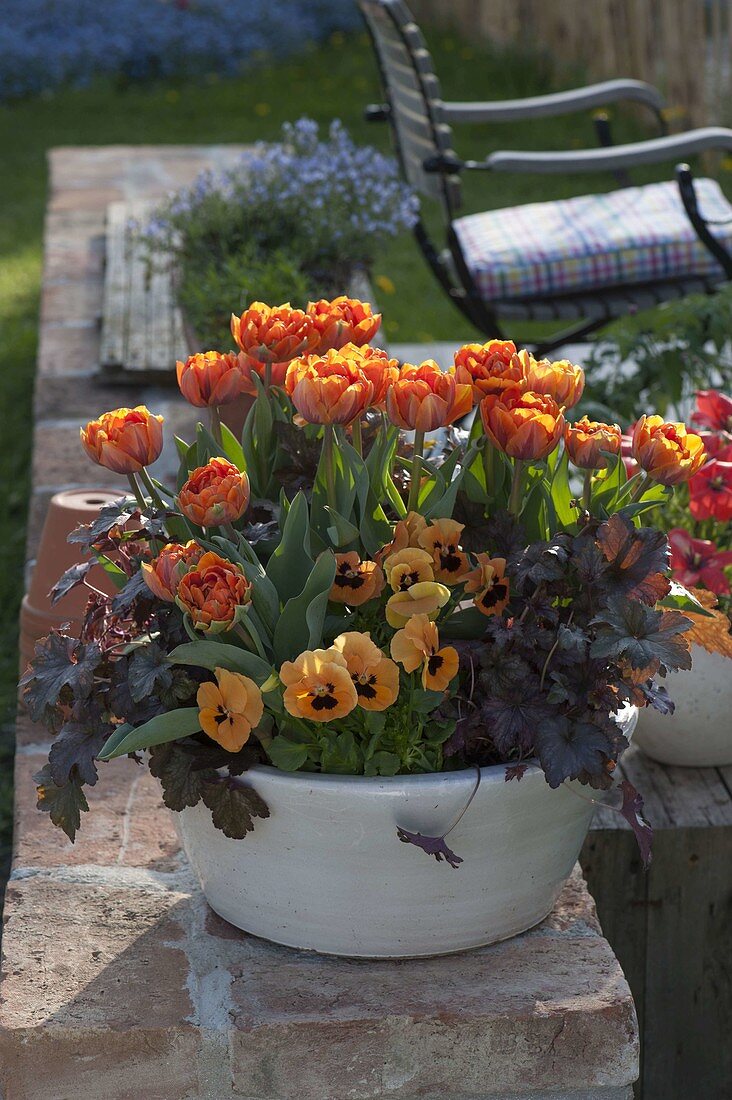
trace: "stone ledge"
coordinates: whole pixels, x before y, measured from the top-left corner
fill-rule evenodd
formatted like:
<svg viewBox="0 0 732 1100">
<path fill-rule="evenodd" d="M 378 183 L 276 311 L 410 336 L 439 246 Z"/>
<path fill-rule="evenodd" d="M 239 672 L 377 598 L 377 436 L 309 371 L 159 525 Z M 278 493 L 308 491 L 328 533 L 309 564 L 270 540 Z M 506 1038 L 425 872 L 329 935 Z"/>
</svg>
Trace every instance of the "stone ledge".
<svg viewBox="0 0 732 1100">
<path fill-rule="evenodd" d="M 598 928 L 592 902 L 577 871 L 550 917 L 534 930 L 505 943 L 443 959 L 396 962 L 366 962 L 326 958 L 274 946 L 233 929 L 210 911 L 186 869 L 165 873 L 122 865 L 74 865 L 15 869 L 6 900 L 0 1039 L 6 1100 L 53 1100 L 71 1095 L 86 1100 L 147 1096 L 171 1100 L 231 1096 L 249 1100 L 370 1100 L 468 1100 L 569 1095 L 591 1100 L 621 1096 L 636 1074 L 637 1038 L 633 1004 L 618 965 Z"/>
</svg>

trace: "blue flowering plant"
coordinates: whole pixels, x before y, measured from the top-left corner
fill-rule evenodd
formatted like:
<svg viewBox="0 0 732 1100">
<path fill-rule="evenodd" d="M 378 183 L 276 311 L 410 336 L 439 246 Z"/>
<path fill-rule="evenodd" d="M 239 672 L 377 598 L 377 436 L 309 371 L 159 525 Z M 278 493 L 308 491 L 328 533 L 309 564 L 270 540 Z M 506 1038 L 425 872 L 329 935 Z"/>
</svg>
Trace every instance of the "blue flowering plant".
<svg viewBox="0 0 732 1100">
<path fill-rule="evenodd" d="M 152 262 L 172 263 L 178 278 L 178 297 L 199 343 L 218 347 L 228 330 L 232 302 L 246 305 L 250 300 L 287 301 L 303 308 L 309 299 L 330 298 L 348 286 L 355 271 L 368 268 L 386 242 L 414 226 L 418 212 L 417 196 L 400 180 L 395 160 L 372 147 L 357 145 L 339 121 L 333 121 L 324 137 L 315 121 L 305 118 L 283 125 L 280 143 L 260 143 L 232 170 L 219 174 L 204 172 L 192 186 L 173 194 L 140 231 Z"/>
</svg>

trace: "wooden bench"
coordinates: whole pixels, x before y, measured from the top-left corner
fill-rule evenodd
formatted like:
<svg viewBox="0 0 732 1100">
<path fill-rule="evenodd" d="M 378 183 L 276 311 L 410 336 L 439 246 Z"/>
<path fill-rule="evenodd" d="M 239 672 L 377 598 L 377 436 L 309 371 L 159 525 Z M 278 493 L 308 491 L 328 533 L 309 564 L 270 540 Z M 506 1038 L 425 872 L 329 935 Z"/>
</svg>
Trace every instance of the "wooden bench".
<svg viewBox="0 0 732 1100">
<path fill-rule="evenodd" d="M 632 745 L 620 762 L 621 777 L 629 779 L 645 798 L 645 815 L 654 827 L 653 861 L 647 873 L 641 867 L 633 834 L 620 815 L 606 808 L 598 809 L 580 861 L 605 932 L 623 967 L 635 999 L 641 1034 L 641 1074 L 636 1095 L 650 1100 L 727 1100 L 732 1096 L 732 804 L 732 769 L 668 767 L 654 762 Z"/>
</svg>

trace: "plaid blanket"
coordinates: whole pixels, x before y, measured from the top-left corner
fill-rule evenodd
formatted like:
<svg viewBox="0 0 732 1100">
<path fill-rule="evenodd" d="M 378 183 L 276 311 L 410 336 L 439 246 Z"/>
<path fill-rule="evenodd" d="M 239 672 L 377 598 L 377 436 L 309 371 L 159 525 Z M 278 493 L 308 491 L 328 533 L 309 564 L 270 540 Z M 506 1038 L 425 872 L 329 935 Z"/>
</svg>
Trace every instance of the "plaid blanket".
<svg viewBox="0 0 732 1100">
<path fill-rule="evenodd" d="M 549 297 L 580 291 L 688 276 L 721 273 L 721 268 L 697 237 L 685 213 L 675 182 L 671 181 L 564 200 L 528 204 L 459 218 L 453 225 L 468 266 L 484 299 L 494 301 L 528 297 Z M 694 182 L 701 213 L 711 221 L 732 217 L 732 208 L 714 179 L 699 179 Z M 732 220 L 728 225 L 711 228 L 717 236 L 732 245 Z"/>
</svg>

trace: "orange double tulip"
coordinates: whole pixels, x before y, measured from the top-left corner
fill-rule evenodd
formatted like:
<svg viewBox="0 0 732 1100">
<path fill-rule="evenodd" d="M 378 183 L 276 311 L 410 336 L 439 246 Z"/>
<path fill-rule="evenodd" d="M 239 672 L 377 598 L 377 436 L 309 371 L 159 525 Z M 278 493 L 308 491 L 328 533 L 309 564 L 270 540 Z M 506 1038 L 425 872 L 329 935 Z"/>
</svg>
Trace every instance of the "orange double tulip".
<svg viewBox="0 0 732 1100">
<path fill-rule="evenodd" d="M 312 319 L 319 336 L 317 350 L 321 355 L 331 348 L 338 350 L 350 343 L 358 347 L 368 344 L 380 327 L 382 314 L 373 314 L 370 304 L 342 295 L 330 301 L 324 299 L 308 303 L 306 312 Z"/>
<path fill-rule="evenodd" d="M 359 358 L 332 349 L 323 356 L 311 355 L 295 360 L 288 369 L 285 379 L 285 388 L 298 412 L 306 421 L 316 424 L 350 424 L 364 413 L 372 402 L 374 391 L 374 385 L 361 370 Z"/>
<path fill-rule="evenodd" d="M 544 459 L 557 445 L 563 433 L 564 417 L 553 398 L 529 391 L 523 392 L 517 389 L 509 389 L 498 395 L 489 395 L 480 402 L 480 412 L 485 432 L 492 444 L 511 458 L 519 460 L 538 461 Z"/>
<path fill-rule="evenodd" d="M 518 356 L 515 344 L 511 341 L 492 340 L 484 344 L 473 343 L 465 345 L 456 351 L 454 357 L 454 374 L 457 382 L 471 384 L 474 402 L 478 402 L 485 396 L 492 393 L 497 394 L 508 388 L 521 387 L 523 376 L 523 366 Z"/>
<path fill-rule="evenodd" d="M 181 393 L 190 404 L 196 407 L 218 406 L 233 402 L 242 394 L 244 386 L 244 379 L 240 357 L 233 353 L 220 354 L 214 350 L 189 356 L 185 361 L 176 362 L 176 374 Z"/>
<path fill-rule="evenodd" d="M 178 497 L 178 504 L 183 515 L 199 527 L 212 527 L 235 521 L 242 516 L 248 507 L 250 496 L 250 488 L 248 475 L 225 458 L 216 457 L 204 466 L 195 469 L 181 488 Z"/>
<path fill-rule="evenodd" d="M 469 383 L 458 382 L 454 375 L 443 372 L 434 360 L 427 360 L 420 365 L 404 364 L 397 379 L 391 384 L 386 393 L 386 411 L 391 422 L 400 429 L 430 432 L 450 424 L 467 414 L 472 407 L 472 387 Z"/>
<path fill-rule="evenodd" d="M 179 582 L 188 570 L 197 563 L 205 551 L 192 539 L 184 545 L 173 543 L 166 544 L 152 562 L 142 562 L 141 566 L 143 577 L 147 586 L 154 595 L 165 602 L 174 602 Z"/>
<path fill-rule="evenodd" d="M 564 435 L 565 444 L 570 461 L 579 468 L 594 470 L 606 468 L 607 461 L 601 452 L 619 455 L 621 448 L 622 433 L 619 425 L 592 421 L 585 416 L 572 425 L 566 424 Z"/>
<path fill-rule="evenodd" d="M 230 628 L 236 620 L 240 608 L 244 608 L 251 601 L 251 587 L 239 565 L 228 561 L 213 552 L 208 552 L 180 579 L 175 602 L 188 615 L 194 628 L 204 633 L 220 633 Z"/>
<path fill-rule="evenodd" d="M 525 350 L 518 354 L 523 368 L 525 389 L 553 398 L 557 405 L 563 408 L 572 407 L 578 403 L 584 390 L 585 376 L 583 369 L 574 365 L 567 360 L 551 361 L 546 359 L 536 360 Z"/>
<path fill-rule="evenodd" d="M 639 418 L 633 431 L 632 456 L 639 465 L 654 481 L 671 486 L 687 481 L 702 467 L 707 457 L 701 437 L 688 432 L 684 424 L 676 422 L 665 422 L 660 415 L 644 416 Z"/>
<path fill-rule="evenodd" d="M 138 406 L 133 409 L 121 408 L 105 413 L 97 419 L 90 421 L 80 432 L 82 446 L 89 457 L 98 464 L 120 474 L 128 475 L 136 473 L 155 462 L 162 452 L 163 444 L 163 417 L 151 414 L 145 406 Z"/>
<path fill-rule="evenodd" d="M 318 344 L 320 336 L 312 317 L 301 310 L 292 308 L 289 303 L 274 307 L 255 301 L 238 317 L 232 313 L 231 320 L 231 333 L 238 347 L 248 356 L 259 363 L 285 363 L 300 355 L 313 351 Z"/>
</svg>

